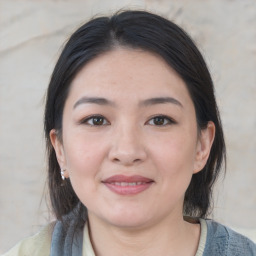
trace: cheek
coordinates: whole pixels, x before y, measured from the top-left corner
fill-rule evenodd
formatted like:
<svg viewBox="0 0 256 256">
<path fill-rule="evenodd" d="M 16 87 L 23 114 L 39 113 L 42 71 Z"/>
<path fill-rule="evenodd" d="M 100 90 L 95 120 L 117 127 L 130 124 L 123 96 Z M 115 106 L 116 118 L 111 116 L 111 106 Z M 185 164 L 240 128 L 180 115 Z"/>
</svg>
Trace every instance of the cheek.
<svg viewBox="0 0 256 256">
<path fill-rule="evenodd" d="M 167 167 L 176 166 L 184 167 L 186 166 L 188 167 L 193 165 L 195 157 L 196 151 L 196 140 L 194 135 L 190 133 L 186 134 L 183 133 L 179 134 L 175 134 L 161 138 L 158 137 L 156 141 L 152 142 L 153 146 L 152 148 L 154 151 L 155 159 L 160 163 L 161 163 Z"/>
<path fill-rule="evenodd" d="M 104 156 L 105 148 L 104 141 L 98 139 L 93 136 L 87 136 L 80 134 L 82 133 L 78 133 L 74 135 L 69 134 L 64 141 L 64 145 L 65 153 L 67 168 L 70 173 L 70 176 L 86 176 L 91 175 L 97 173 L 99 167 L 99 163 L 101 163 Z"/>
<path fill-rule="evenodd" d="M 100 178 L 99 177 L 102 162 L 104 158 L 105 154 L 104 144 L 92 136 L 88 137 L 83 134 L 83 137 L 79 134 L 75 136 L 69 134 L 65 142 L 67 146 L 64 146 L 66 159 L 67 169 L 69 173 L 69 176 L 73 189 L 84 205 L 89 206 L 87 205 L 93 202 L 91 199 L 92 195 L 96 195 L 98 188 Z"/>
<path fill-rule="evenodd" d="M 164 185 L 163 189 L 170 192 L 167 193 L 183 193 L 187 188 L 189 184 L 193 174 L 196 149 L 196 140 L 194 135 L 190 132 L 188 133 L 182 133 L 173 135 L 163 138 L 158 138 L 158 142 L 154 142 L 155 147 L 152 147 L 153 152 L 152 154 L 154 162 L 158 171 L 161 172 L 161 178 Z"/>
</svg>

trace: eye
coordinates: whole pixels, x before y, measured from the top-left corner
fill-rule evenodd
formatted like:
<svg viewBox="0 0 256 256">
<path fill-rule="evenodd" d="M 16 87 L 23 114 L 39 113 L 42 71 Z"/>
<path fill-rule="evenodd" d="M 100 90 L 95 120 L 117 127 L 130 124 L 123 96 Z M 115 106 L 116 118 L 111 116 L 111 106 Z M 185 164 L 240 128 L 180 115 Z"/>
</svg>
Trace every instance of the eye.
<svg viewBox="0 0 256 256">
<path fill-rule="evenodd" d="M 164 115 L 159 115 L 157 116 L 156 116 L 150 119 L 148 122 L 149 125 L 162 126 L 164 126 L 169 125 L 177 123 L 172 119 L 171 118 Z"/>
<path fill-rule="evenodd" d="M 81 123 L 84 124 L 86 124 L 92 126 L 101 126 L 108 125 L 109 123 L 103 116 L 99 115 L 94 115 L 92 116 L 91 116 L 85 119 L 83 119 Z"/>
</svg>

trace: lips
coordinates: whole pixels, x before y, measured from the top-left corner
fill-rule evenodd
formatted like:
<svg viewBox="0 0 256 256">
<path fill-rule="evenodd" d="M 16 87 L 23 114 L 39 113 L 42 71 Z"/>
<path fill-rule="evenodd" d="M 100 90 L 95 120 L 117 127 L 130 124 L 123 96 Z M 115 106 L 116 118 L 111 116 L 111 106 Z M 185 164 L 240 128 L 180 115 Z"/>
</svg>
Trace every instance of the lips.
<svg viewBox="0 0 256 256">
<path fill-rule="evenodd" d="M 108 178 L 103 181 L 102 183 L 113 192 L 114 192 L 120 195 L 134 195 L 142 192 L 147 189 L 153 184 L 153 180 L 142 176 L 137 175 L 131 176 L 120 175 L 116 175 Z"/>
</svg>

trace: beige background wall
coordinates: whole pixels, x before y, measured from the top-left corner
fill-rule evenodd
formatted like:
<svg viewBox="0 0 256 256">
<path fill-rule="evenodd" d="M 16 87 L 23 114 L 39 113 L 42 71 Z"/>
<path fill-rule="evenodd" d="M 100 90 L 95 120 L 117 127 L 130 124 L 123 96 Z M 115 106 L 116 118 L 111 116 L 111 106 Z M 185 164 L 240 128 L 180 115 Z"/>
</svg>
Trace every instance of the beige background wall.
<svg viewBox="0 0 256 256">
<path fill-rule="evenodd" d="M 255 169 L 256 149 L 256 32 L 256 1 L 252 0 L 200 0 L 183 1 L 179 0 L 148 0 L 140 1 L 110 0 L 106 1 L 92 0 L 83 1 L 73 0 L 39 0 L 35 1 L 21 0 L 0 0 L 0 253 L 6 250 L 19 240 L 37 231 L 41 225 L 48 221 L 47 208 L 42 196 L 46 177 L 45 168 L 45 158 L 42 127 L 44 94 L 61 45 L 76 27 L 91 16 L 98 13 L 108 13 L 121 7 L 144 8 L 163 14 L 184 27 L 196 41 L 203 53 L 212 72 L 216 87 L 216 92 L 225 130 L 228 154 L 228 162 L 226 179 L 220 183 L 216 191 L 217 201 L 215 205 L 214 218 L 225 224 L 237 229 L 256 240 L 256 173 Z"/>
</svg>

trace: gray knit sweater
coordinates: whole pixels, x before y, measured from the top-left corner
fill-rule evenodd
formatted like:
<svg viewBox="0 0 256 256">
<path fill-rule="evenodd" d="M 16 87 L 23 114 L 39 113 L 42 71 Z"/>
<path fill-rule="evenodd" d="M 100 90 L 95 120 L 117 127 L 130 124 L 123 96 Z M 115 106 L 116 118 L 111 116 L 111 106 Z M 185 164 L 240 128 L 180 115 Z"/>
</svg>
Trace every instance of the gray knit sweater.
<svg viewBox="0 0 256 256">
<path fill-rule="evenodd" d="M 247 238 L 224 226 L 214 221 L 210 220 L 206 220 L 207 226 L 207 233 L 206 242 L 204 250 L 203 256 L 256 256 L 256 244 Z M 58 221 L 55 226 L 52 237 L 51 252 L 50 256 L 82 256 L 83 238 L 83 231 L 75 229 L 72 221 L 71 221 L 68 229 L 64 232 L 64 229 L 62 223 Z"/>
</svg>

